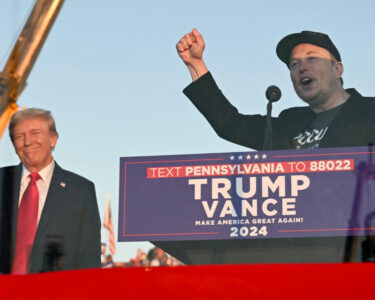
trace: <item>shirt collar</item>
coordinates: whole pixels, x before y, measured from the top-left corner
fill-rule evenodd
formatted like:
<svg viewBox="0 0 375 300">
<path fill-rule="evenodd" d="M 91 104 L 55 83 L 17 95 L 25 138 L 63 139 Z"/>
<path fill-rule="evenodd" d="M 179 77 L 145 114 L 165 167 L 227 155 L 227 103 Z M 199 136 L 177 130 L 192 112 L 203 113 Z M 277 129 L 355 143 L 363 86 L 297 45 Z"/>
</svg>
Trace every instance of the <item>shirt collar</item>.
<svg viewBox="0 0 375 300">
<path fill-rule="evenodd" d="M 53 159 L 52 162 L 45 167 L 41 170 L 38 173 L 41 178 L 43 182 L 47 182 L 51 179 L 54 169 L 55 165 L 55 161 Z M 23 181 L 31 173 L 23 164 L 22 166 L 22 172 L 21 181 Z"/>
</svg>

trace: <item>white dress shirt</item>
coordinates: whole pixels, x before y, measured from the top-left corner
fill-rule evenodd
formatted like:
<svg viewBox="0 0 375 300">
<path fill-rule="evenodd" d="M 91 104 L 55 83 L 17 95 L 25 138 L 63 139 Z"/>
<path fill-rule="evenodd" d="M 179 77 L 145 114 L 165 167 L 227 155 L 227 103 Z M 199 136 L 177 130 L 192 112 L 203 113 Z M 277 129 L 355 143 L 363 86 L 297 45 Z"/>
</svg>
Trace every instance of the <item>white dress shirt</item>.
<svg viewBox="0 0 375 300">
<path fill-rule="evenodd" d="M 44 207 L 52 177 L 55 165 L 54 159 L 52 162 L 40 171 L 37 173 L 40 175 L 41 179 L 38 180 L 37 183 L 39 194 L 38 219 L 38 224 Z M 19 205 L 20 205 L 23 194 L 27 187 L 31 179 L 28 177 L 31 172 L 24 166 L 23 166 L 20 189 L 19 201 Z"/>
</svg>

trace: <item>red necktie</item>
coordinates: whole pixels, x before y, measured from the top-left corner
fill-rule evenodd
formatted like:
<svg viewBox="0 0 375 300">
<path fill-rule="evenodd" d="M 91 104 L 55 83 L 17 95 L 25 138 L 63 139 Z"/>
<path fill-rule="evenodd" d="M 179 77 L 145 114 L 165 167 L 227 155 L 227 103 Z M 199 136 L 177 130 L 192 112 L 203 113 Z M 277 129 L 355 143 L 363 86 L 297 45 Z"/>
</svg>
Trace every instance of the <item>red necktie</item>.
<svg viewBox="0 0 375 300">
<path fill-rule="evenodd" d="M 31 173 L 29 176 L 31 179 L 22 197 L 18 212 L 16 246 L 14 262 L 11 273 L 14 274 L 26 274 L 28 270 L 28 264 L 31 251 L 36 232 L 38 215 L 39 197 L 39 193 L 36 181 L 41 178 L 38 173 Z"/>
</svg>

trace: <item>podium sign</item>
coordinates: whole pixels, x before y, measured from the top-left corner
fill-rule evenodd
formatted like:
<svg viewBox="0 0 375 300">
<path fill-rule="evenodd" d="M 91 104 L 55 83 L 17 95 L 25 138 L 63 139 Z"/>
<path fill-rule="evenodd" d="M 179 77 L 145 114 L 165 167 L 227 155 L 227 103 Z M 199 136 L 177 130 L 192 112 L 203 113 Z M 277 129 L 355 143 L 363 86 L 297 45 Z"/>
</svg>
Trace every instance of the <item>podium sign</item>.
<svg viewBox="0 0 375 300">
<path fill-rule="evenodd" d="M 158 156 L 140 157 L 125 157 L 120 159 L 120 188 L 118 241 L 158 241 L 256 239 L 301 237 L 320 237 L 358 235 L 365 235 L 375 231 L 375 185 L 371 159 L 373 152 L 367 147 L 310 150 L 294 150 Z"/>
</svg>

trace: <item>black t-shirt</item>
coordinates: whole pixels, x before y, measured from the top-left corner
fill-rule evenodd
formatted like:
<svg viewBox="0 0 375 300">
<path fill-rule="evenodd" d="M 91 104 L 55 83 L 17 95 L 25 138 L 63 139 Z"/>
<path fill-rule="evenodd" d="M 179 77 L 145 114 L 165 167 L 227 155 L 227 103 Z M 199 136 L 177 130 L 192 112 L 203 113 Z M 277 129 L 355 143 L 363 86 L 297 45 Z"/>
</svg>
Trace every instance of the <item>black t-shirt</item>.
<svg viewBox="0 0 375 300">
<path fill-rule="evenodd" d="M 339 110 L 342 108 L 343 104 L 329 110 L 323 112 L 317 113 L 314 119 L 305 130 L 293 138 L 293 142 L 295 149 L 313 149 L 318 148 L 321 140 L 322 140 L 326 133 L 330 124 L 335 117 Z"/>
</svg>

